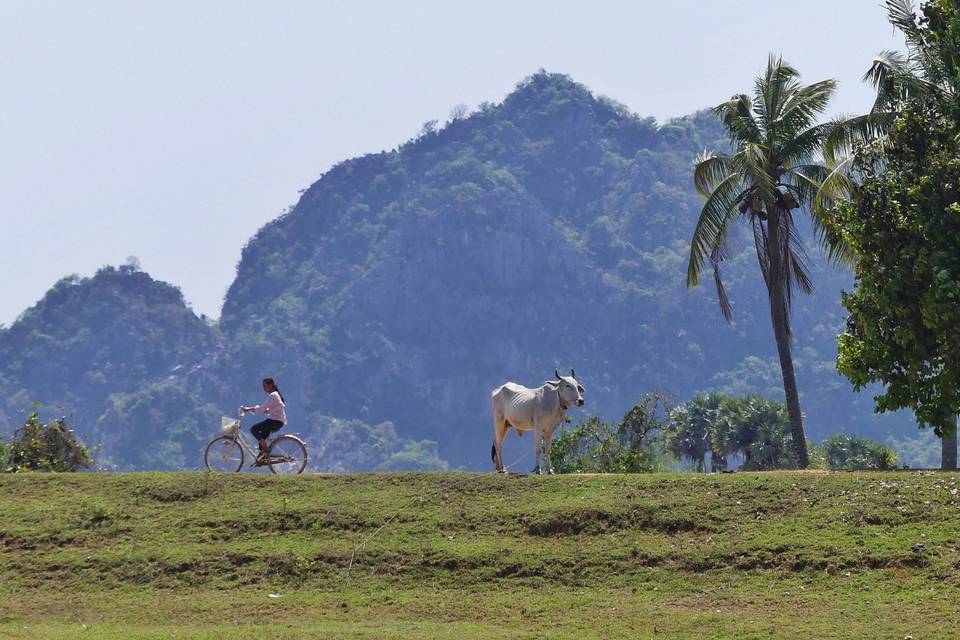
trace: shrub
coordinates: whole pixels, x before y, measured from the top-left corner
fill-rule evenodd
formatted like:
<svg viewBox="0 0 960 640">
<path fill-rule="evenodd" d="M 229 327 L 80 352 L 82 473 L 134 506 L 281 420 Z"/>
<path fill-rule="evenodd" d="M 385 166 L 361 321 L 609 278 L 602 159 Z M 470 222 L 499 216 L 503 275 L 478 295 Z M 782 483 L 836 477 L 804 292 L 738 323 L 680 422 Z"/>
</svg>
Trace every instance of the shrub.
<svg viewBox="0 0 960 640">
<path fill-rule="evenodd" d="M 10 441 L 6 446 L 4 470 L 14 472 L 24 470 L 70 472 L 92 467 L 93 463 L 88 449 L 78 441 L 72 430 L 68 429 L 63 418 L 43 425 L 35 411 L 29 415 L 24 426 L 17 430 Z"/>
<path fill-rule="evenodd" d="M 897 458 L 894 450 L 879 443 L 857 435 L 837 434 L 826 439 L 818 447 L 821 451 L 827 467 L 831 469 L 864 470 L 887 470 L 896 468 Z"/>
<path fill-rule="evenodd" d="M 608 423 L 595 416 L 588 417 L 570 430 L 564 430 L 552 445 L 552 464 L 558 473 L 592 472 L 597 473 L 631 473 L 656 471 L 664 467 L 666 452 L 662 436 L 666 421 L 666 399 L 660 394 L 651 393 L 624 415 L 620 423 Z"/>
</svg>

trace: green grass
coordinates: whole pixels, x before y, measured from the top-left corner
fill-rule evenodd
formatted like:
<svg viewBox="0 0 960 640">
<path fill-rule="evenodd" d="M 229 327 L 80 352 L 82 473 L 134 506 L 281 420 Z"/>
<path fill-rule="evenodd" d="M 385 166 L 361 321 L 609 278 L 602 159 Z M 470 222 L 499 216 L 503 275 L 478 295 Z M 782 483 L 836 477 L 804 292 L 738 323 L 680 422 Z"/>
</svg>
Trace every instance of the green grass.
<svg viewBox="0 0 960 640">
<path fill-rule="evenodd" d="M 20 475 L 0 477 L 0 638 L 556 638 L 916 638 L 956 638 L 960 633 L 960 475 L 948 473 L 781 473 L 706 476 L 669 474 L 625 476 L 506 477 L 460 474 L 421 474 L 279 477 L 253 475 L 155 474 Z"/>
</svg>

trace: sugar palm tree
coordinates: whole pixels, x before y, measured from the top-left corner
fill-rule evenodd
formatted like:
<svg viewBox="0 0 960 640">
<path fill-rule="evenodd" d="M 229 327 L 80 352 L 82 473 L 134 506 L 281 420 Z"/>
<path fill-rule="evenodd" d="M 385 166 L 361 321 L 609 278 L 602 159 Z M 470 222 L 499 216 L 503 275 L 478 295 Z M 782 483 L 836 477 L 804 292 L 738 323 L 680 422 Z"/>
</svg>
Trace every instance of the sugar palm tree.
<svg viewBox="0 0 960 640">
<path fill-rule="evenodd" d="M 818 123 L 836 88 L 834 79 L 801 86 L 798 71 L 775 55 L 770 57 L 765 73 L 756 79 L 753 95 L 739 94 L 715 108 L 731 140 L 732 154 L 705 152 L 697 158 L 693 182 L 705 201 L 692 237 L 686 285 L 697 286 L 706 263 L 712 266 L 721 312 L 728 321 L 732 320 L 732 307 L 722 282 L 720 265 L 727 256 L 727 239 L 731 225 L 739 221 L 751 226 L 758 263 L 768 294 L 771 318 L 780 364 L 794 447 L 801 467 L 808 467 L 809 461 L 791 349 L 791 305 L 795 291 L 812 292 L 807 257 L 796 226 L 794 212 L 809 213 L 816 235 L 832 260 L 840 261 L 846 257 L 843 247 L 835 241 L 823 203 L 817 200 L 822 183 L 832 172 L 820 159 L 824 143 L 843 125 L 837 121 Z"/>
</svg>

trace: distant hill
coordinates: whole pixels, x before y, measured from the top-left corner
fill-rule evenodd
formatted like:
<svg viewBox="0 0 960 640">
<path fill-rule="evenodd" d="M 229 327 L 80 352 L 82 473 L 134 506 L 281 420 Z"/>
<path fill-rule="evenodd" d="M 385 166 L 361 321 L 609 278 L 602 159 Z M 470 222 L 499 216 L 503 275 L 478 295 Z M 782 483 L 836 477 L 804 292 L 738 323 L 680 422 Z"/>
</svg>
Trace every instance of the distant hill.
<svg viewBox="0 0 960 640">
<path fill-rule="evenodd" d="M 342 162 L 306 190 L 293 210 L 262 228 L 246 246 L 216 329 L 197 319 L 198 332 L 178 359 L 177 339 L 146 330 L 139 338 L 171 341 L 156 367 L 110 390 L 115 395 L 109 406 L 81 378 L 99 371 L 71 365 L 27 377 L 3 363 L 0 375 L 16 382 L 15 404 L 50 384 L 91 410 L 101 442 L 173 430 L 186 435 L 166 452 L 156 446 L 147 458 L 133 452 L 137 437 L 110 455 L 134 467 L 191 466 L 193 430 L 216 413 L 257 399 L 259 377 L 273 375 L 289 399 L 291 424 L 323 447 L 321 466 L 353 469 L 430 467 L 444 464 L 483 469 L 489 465 L 489 390 L 508 379 L 535 385 L 558 369 L 575 368 L 587 388 L 588 410 L 611 418 L 620 415 L 649 389 L 665 390 L 681 401 L 701 389 L 782 396 L 766 298 L 747 239 L 725 273 L 736 309 L 734 325 L 723 323 L 710 287 L 688 291 L 683 284 L 688 241 L 701 204 L 691 185 L 692 158 L 702 149 L 726 145 L 717 120 L 707 111 L 658 126 L 564 76 L 541 72 L 521 82 L 505 100 L 439 126 L 428 122 L 419 136 L 397 149 Z M 916 430 L 908 416 L 874 417 L 869 394 L 856 395 L 834 369 L 835 337 L 844 319 L 838 291 L 852 282 L 849 275 L 826 266 L 814 252 L 815 295 L 798 299 L 795 311 L 796 359 L 809 436 L 815 439 L 840 431 L 855 431 L 876 437 Z M 0 335 L 0 354 L 30 353 L 35 348 L 21 322 Z M 69 335 L 85 336 L 81 309 Z M 82 340 L 95 344 L 104 337 L 93 328 Z"/>
<path fill-rule="evenodd" d="M 0 331 L 0 382 L 6 391 L 0 410 L 5 413 L 7 423 L 16 422 L 32 402 L 41 403 L 50 412 L 68 416 L 75 422 L 89 428 L 106 408 L 106 397 L 112 393 L 135 391 L 145 385 L 192 368 L 213 352 L 217 341 L 215 327 L 188 309 L 179 289 L 154 279 L 131 265 L 118 268 L 106 267 L 90 278 L 71 276 L 62 279 L 34 306 L 24 312 L 10 328 Z"/>
</svg>

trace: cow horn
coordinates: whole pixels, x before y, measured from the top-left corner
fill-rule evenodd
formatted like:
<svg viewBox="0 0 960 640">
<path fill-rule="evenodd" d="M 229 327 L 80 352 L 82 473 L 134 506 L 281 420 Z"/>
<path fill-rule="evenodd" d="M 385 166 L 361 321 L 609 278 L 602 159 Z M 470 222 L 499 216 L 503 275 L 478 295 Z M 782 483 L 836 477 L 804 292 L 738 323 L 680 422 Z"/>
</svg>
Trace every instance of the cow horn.
<svg viewBox="0 0 960 640">
<path fill-rule="evenodd" d="M 576 378 L 575 372 L 573 368 L 571 368 L 571 377 Z"/>
<path fill-rule="evenodd" d="M 561 378 L 557 369 L 555 369 L 555 375 L 558 380 L 562 379 Z"/>
</svg>

